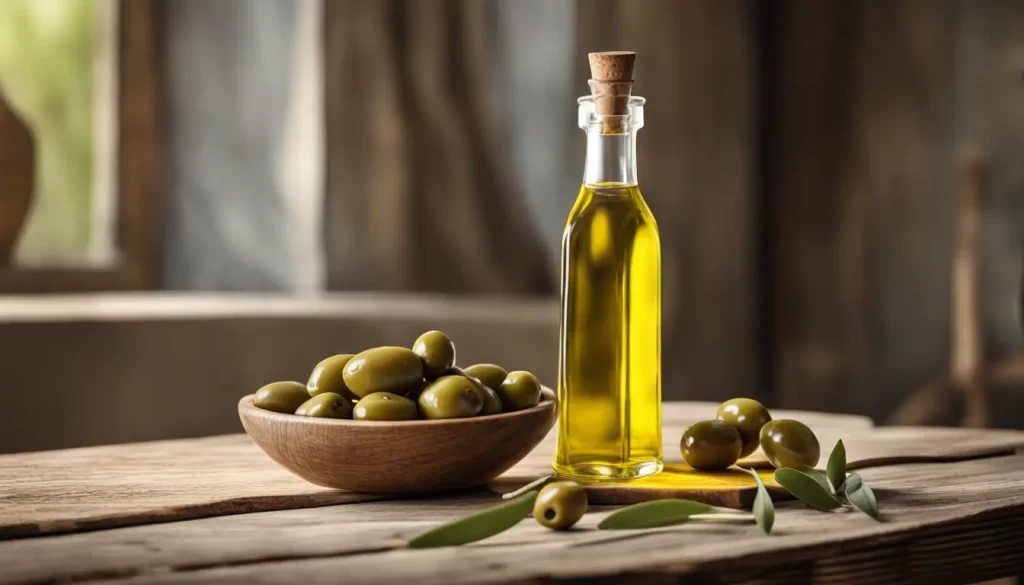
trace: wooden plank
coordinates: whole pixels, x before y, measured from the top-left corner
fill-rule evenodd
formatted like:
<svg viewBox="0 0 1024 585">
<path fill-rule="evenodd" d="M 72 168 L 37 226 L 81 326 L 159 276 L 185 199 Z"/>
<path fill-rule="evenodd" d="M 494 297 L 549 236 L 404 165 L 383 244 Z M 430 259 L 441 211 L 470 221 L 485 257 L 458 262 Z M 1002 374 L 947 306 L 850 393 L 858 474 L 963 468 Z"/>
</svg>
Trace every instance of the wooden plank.
<svg viewBox="0 0 1024 585">
<path fill-rule="evenodd" d="M 815 430 L 822 452 L 819 467 L 823 468 L 835 442 L 842 438 L 847 451 L 847 465 L 850 470 L 907 463 L 953 461 L 1012 454 L 1016 448 L 1024 447 L 1024 434 L 1016 431 L 973 431 L 962 429 L 911 427 L 887 427 L 871 429 L 857 426 L 859 419 L 831 421 L 811 413 L 776 411 L 776 418 L 792 418 L 804 421 Z M 585 486 L 590 501 L 599 504 L 627 504 L 669 497 L 691 499 L 730 508 L 749 508 L 757 491 L 752 478 L 740 471 L 697 472 L 683 463 L 678 446 L 679 438 L 686 426 L 699 419 L 681 416 L 677 409 L 663 421 L 664 436 L 665 470 L 660 474 L 628 482 Z M 552 436 L 528 457 L 489 485 L 494 492 L 508 493 L 549 474 L 555 448 Z M 759 449 L 739 464 L 758 468 L 767 488 L 783 498 L 787 496 L 772 479 L 772 468 Z"/>
<path fill-rule="evenodd" d="M 637 51 L 634 94 L 649 98 L 645 110 L 646 126 L 639 131 L 637 148 L 639 184 L 658 221 L 663 257 L 663 392 L 669 400 L 724 400 L 734 396 L 768 397 L 760 376 L 757 246 L 757 201 L 754 176 L 755 118 L 755 49 L 753 45 L 753 3 L 737 0 L 706 2 L 606 0 L 577 5 L 577 88 L 586 93 L 587 52 L 620 49 Z M 572 154 L 567 163 L 582 169 L 582 151 Z M 574 143 L 580 144 L 579 130 L 572 127 Z"/>
<path fill-rule="evenodd" d="M 200 439 L 168 441 L 0 456 L 0 538 L 46 533 L 56 533 L 262 510 L 295 508 L 374 499 L 374 496 L 359 495 L 316 487 L 290 475 L 259 451 L 243 434 Z M 714 404 L 690 404 L 667 405 L 666 420 L 671 421 L 690 412 L 699 417 L 714 410 Z M 556 437 L 552 432 L 533 456 L 537 466 L 549 467 Z M 866 421 L 859 417 L 842 418 L 827 415 L 818 419 L 837 426 L 848 424 L 863 425 Z"/>
<path fill-rule="evenodd" d="M 331 2 L 325 4 L 325 89 L 327 166 L 325 220 L 328 289 L 334 290 L 411 290 L 462 293 L 548 294 L 554 291 L 553 272 L 529 221 L 524 201 L 512 194 L 506 167 L 498 154 L 489 69 L 491 52 L 490 23 L 492 4 L 470 0 L 406 2 L 384 0 Z"/>
<path fill-rule="evenodd" d="M 28 583 L 101 579 L 118 585 L 152 583 L 334 583 L 343 575 L 346 583 L 544 583 L 558 581 L 637 583 L 677 582 L 684 574 L 690 582 L 733 583 L 756 579 L 760 583 L 877 583 L 972 582 L 1016 574 L 1024 569 L 1018 547 L 1024 513 L 1024 457 L 1016 456 L 941 465 L 905 465 L 866 470 L 861 474 L 875 487 L 886 522 L 881 524 L 855 513 L 820 513 L 795 502 L 779 503 L 774 533 L 767 538 L 753 526 L 685 525 L 644 532 L 601 532 L 593 530 L 608 509 L 593 509 L 577 529 L 562 533 L 548 531 L 530 520 L 486 541 L 452 549 L 412 550 L 400 548 L 404 539 L 430 526 L 490 505 L 496 500 L 480 496 L 383 502 L 225 517 L 0 543 L 0 583 Z M 941 472 L 943 483 L 932 481 Z"/>
<path fill-rule="evenodd" d="M 379 496 L 329 490 L 308 484 L 294 477 L 268 459 L 243 434 L 219 437 L 0 456 L 0 538 L 67 532 L 264 510 L 319 506 L 375 499 Z M 834 433 L 842 432 L 853 467 L 862 459 L 877 461 L 893 454 L 918 457 L 930 456 L 947 459 L 999 452 L 1024 444 L 1024 432 L 944 429 L 864 429 L 862 419 L 819 415 L 817 430 L 828 450 Z M 548 472 L 555 446 L 554 430 L 535 450 L 508 473 L 520 482 Z M 679 403 L 666 405 L 666 436 L 675 437 L 683 431 L 679 422 L 714 408 L 708 403 Z M 680 463 L 677 447 L 666 444 L 667 462 Z M 753 482 L 745 481 L 732 489 L 746 491 Z M 816 418 L 810 413 L 802 417 L 814 426 Z M 802 416 L 781 411 L 780 416 Z"/>
<path fill-rule="evenodd" d="M 316 506 L 379 499 L 372 495 L 329 490 L 312 485 L 292 475 L 272 462 L 242 434 L 220 437 L 8 455 L 0 458 L 0 538 L 67 532 L 267 510 Z"/>
<path fill-rule="evenodd" d="M 768 162 L 775 174 L 769 190 L 773 207 L 776 276 L 774 312 L 778 397 L 782 406 L 857 411 L 880 419 L 895 407 L 907 387 L 944 369 L 948 335 L 949 266 L 954 165 L 949 144 L 953 107 L 951 85 L 955 23 L 954 2 L 910 0 L 891 2 L 813 2 L 793 0 L 777 4 L 769 12 L 776 20 L 777 60 L 770 64 Z"/>
</svg>

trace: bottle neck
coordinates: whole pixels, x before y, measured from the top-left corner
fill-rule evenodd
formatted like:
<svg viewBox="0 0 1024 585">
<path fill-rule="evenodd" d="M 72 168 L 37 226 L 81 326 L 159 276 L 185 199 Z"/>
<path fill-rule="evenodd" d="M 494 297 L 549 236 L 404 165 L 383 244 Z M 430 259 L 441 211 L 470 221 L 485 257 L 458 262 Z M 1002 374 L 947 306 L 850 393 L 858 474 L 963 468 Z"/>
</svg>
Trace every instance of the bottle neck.
<svg viewBox="0 0 1024 585">
<path fill-rule="evenodd" d="M 587 141 L 586 158 L 583 182 L 588 185 L 593 185 L 611 183 L 629 185 L 637 185 L 636 156 L 635 147 L 636 143 L 637 129 L 633 128 L 620 133 L 605 133 L 601 125 L 593 125 L 586 128 Z"/>
</svg>

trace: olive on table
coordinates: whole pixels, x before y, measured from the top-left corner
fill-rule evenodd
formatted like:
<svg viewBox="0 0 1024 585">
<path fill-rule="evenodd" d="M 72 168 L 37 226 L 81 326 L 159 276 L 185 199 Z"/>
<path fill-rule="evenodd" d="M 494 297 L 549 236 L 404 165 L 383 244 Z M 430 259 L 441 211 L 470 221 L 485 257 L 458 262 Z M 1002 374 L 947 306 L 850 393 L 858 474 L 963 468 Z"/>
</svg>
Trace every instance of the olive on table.
<svg viewBox="0 0 1024 585">
<path fill-rule="evenodd" d="M 472 382 L 466 376 L 451 375 L 439 378 L 428 386 L 420 395 L 417 402 L 421 416 L 427 419 L 445 419 L 471 417 L 480 413 L 483 406 L 483 397 Z"/>
<path fill-rule="evenodd" d="M 742 440 L 738 431 L 728 423 L 718 420 L 711 420 L 695 423 L 687 428 L 681 437 L 680 448 L 683 459 L 689 465 L 695 469 L 702 470 L 721 470 L 733 465 L 739 458 L 742 446 Z"/>
<path fill-rule="evenodd" d="M 260 388 L 254 396 L 254 406 L 266 410 L 282 413 L 292 414 L 304 402 L 310 398 L 305 385 L 292 381 L 280 381 L 268 384 Z"/>
<path fill-rule="evenodd" d="M 782 419 L 772 421 L 764 425 L 760 434 L 760 445 L 769 462 L 777 468 L 812 469 L 818 463 L 820 456 L 820 445 L 812 430 L 804 424 L 795 420 Z"/>
<path fill-rule="evenodd" d="M 351 401 L 336 393 L 330 392 L 325 392 L 310 398 L 300 405 L 295 411 L 295 415 L 321 418 L 344 419 L 351 419 L 353 415 L 353 406 Z"/>
<path fill-rule="evenodd" d="M 743 442 L 740 458 L 746 457 L 755 451 L 759 444 L 761 430 L 764 425 L 772 420 L 769 411 L 758 401 L 747 398 L 735 398 L 722 403 L 717 410 L 716 419 L 724 421 L 733 426 L 739 433 Z"/>
<path fill-rule="evenodd" d="M 545 387 L 541 387 L 541 401 L 548 401 L 557 402 L 557 394 L 552 389 Z"/>
<path fill-rule="evenodd" d="M 485 385 L 494 390 L 497 391 L 501 384 L 506 378 L 508 373 L 505 369 L 498 365 L 486 363 L 472 365 L 463 370 L 466 375 L 473 377 L 479 380 Z"/>
<path fill-rule="evenodd" d="M 318 363 L 312 372 L 307 382 L 306 386 L 309 396 L 314 396 L 326 392 L 334 392 L 354 402 L 359 398 L 349 390 L 344 381 L 344 371 L 347 364 L 356 355 L 352 354 L 338 354 L 327 358 Z"/>
<path fill-rule="evenodd" d="M 446 334 L 440 331 L 433 330 L 423 334 L 415 341 L 412 350 L 422 361 L 425 378 L 432 380 L 442 376 L 455 365 L 456 353 L 454 344 Z"/>
<path fill-rule="evenodd" d="M 354 407 L 353 416 L 354 420 L 379 421 L 397 421 L 416 420 L 418 416 L 416 403 L 407 397 L 387 392 L 380 392 L 370 394 L 359 400 Z"/>
<path fill-rule="evenodd" d="M 567 481 L 559 481 L 545 485 L 538 494 L 533 509 L 533 517 L 537 522 L 546 527 L 555 530 L 565 530 L 573 526 L 583 517 L 587 510 L 588 502 L 585 490 L 577 482 Z"/>
<path fill-rule="evenodd" d="M 423 378 L 423 365 L 419 356 L 411 350 L 403 347 L 386 346 L 369 349 L 356 355 L 348 361 L 344 369 L 344 383 L 355 396 L 361 398 L 376 392 L 389 392 L 401 395 L 414 391 L 421 385 Z"/>
</svg>

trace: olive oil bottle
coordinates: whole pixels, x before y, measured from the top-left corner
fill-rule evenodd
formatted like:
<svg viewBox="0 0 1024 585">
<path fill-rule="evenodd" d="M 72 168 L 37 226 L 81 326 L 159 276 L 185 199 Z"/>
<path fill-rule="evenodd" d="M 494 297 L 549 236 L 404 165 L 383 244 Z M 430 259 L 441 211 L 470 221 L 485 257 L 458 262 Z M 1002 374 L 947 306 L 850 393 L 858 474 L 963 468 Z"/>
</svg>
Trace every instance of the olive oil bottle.
<svg viewBox="0 0 1024 585">
<path fill-rule="evenodd" d="M 661 268 L 659 236 L 655 220 L 637 185 L 635 146 L 637 130 L 643 126 L 643 98 L 631 96 L 634 52 L 591 53 L 592 95 L 579 98 L 579 126 L 586 131 L 587 149 L 583 185 L 567 221 L 562 240 L 560 347 L 558 394 L 560 406 L 558 444 L 554 468 L 556 475 L 585 481 L 618 480 L 654 474 L 662 469 L 661 417 Z"/>
</svg>

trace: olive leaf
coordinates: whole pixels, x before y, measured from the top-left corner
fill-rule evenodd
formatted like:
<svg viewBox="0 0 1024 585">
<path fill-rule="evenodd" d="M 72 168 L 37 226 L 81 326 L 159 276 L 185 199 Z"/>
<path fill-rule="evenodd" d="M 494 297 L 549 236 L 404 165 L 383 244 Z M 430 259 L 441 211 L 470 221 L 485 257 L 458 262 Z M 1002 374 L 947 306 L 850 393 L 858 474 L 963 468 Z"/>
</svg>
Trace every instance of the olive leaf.
<svg viewBox="0 0 1024 585">
<path fill-rule="evenodd" d="M 837 442 L 831 453 L 827 463 L 827 477 L 834 494 L 840 491 L 846 478 L 846 451 L 842 440 L 840 438 Z"/>
<path fill-rule="evenodd" d="M 829 479 L 826 471 L 815 469 L 807 469 L 802 471 L 816 482 L 827 492 L 832 495 L 836 494 Z"/>
<path fill-rule="evenodd" d="M 756 523 L 766 534 L 770 534 L 773 526 L 775 513 L 773 503 L 768 492 L 763 483 L 756 469 L 746 469 L 754 478 L 757 487 L 757 491 L 753 503 L 752 510 Z"/>
<path fill-rule="evenodd" d="M 830 511 L 842 506 L 841 502 L 831 494 L 828 488 L 822 485 L 814 475 L 805 471 L 791 468 L 780 468 L 775 471 L 774 480 L 795 497 L 812 507 L 824 511 Z"/>
<path fill-rule="evenodd" d="M 735 510 L 720 508 L 691 500 L 679 499 L 662 499 L 632 505 L 618 510 L 607 517 L 598 525 L 598 529 L 633 529 L 652 528 L 681 523 L 686 521 L 697 515 L 716 514 L 741 516 L 748 516 Z"/>
<path fill-rule="evenodd" d="M 845 492 L 846 498 L 853 507 L 874 519 L 880 520 L 880 517 L 876 499 L 873 491 L 862 479 L 858 474 L 851 474 L 846 480 L 846 488 Z"/>
<path fill-rule="evenodd" d="M 516 499 L 511 500 L 428 530 L 412 538 L 407 544 L 409 548 L 430 548 L 460 545 L 484 539 L 509 529 L 516 525 L 530 513 L 537 497 L 537 492 L 531 492 Z"/>
</svg>

